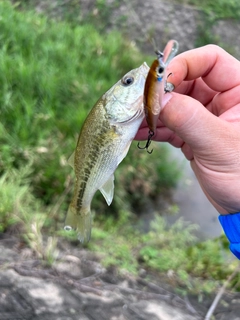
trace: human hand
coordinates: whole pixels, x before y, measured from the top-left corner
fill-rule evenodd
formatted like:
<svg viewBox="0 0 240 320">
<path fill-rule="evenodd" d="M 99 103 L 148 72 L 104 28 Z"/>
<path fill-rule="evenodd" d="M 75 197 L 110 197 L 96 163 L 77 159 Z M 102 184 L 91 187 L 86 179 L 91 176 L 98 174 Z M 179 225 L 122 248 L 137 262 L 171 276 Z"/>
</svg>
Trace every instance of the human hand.
<svg viewBox="0 0 240 320">
<path fill-rule="evenodd" d="M 174 146 L 182 149 L 183 155 L 188 159 L 205 194 L 217 210 L 222 214 L 240 212 L 240 206 L 240 62 L 234 58 L 218 46 L 210 45 L 185 52 L 174 58 L 168 68 L 167 73 L 173 73 L 167 78 L 175 87 L 175 92 L 166 94 L 164 98 L 164 107 L 160 114 L 157 130 L 152 140 L 169 142 Z M 144 120 L 135 139 L 140 140 L 146 139 L 148 135 L 148 126 Z"/>
</svg>

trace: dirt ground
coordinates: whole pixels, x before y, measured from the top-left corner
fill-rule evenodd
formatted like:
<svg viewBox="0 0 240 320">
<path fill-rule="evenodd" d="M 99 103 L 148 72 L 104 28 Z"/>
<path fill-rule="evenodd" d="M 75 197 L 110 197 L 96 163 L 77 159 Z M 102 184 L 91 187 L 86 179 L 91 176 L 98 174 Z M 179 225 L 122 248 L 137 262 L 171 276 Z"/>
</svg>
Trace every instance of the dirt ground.
<svg viewBox="0 0 240 320">
<path fill-rule="evenodd" d="M 63 241 L 59 246 L 60 256 L 51 268 L 43 265 L 36 257 L 33 252 L 22 243 L 17 237 L 5 234 L 0 237 L 0 320 L 107 320 L 144 320 L 148 319 L 155 320 L 198 320 L 203 319 L 214 297 L 204 297 L 200 304 L 196 296 L 190 296 L 182 297 L 176 294 L 168 279 L 161 278 L 144 270 L 140 270 L 136 277 L 128 275 L 120 276 L 115 268 L 105 269 L 101 264 L 98 256 L 83 249 L 78 245 L 72 245 Z M 240 320 L 240 293 L 236 294 L 226 291 L 214 314 L 216 320 Z"/>
</svg>

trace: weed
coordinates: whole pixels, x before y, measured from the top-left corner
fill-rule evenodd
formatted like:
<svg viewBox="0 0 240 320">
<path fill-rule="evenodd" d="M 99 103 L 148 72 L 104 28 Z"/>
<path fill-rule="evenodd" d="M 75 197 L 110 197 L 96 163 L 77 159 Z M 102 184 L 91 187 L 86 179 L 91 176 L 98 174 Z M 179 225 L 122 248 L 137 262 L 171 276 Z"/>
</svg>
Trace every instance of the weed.
<svg viewBox="0 0 240 320">
<path fill-rule="evenodd" d="M 42 230 L 47 216 L 41 213 L 38 213 L 31 217 L 26 214 L 23 216 L 22 220 L 25 229 L 23 235 L 24 239 L 28 245 L 34 252 L 38 258 L 44 261 L 47 265 L 51 266 L 56 260 L 58 256 L 57 243 L 57 238 L 54 236 L 47 236 L 45 241 Z"/>
<path fill-rule="evenodd" d="M 0 179 L 0 196 L 1 200 L 0 211 L 0 232 L 4 232 L 13 224 L 20 224 L 21 235 L 28 245 L 35 253 L 37 257 L 43 260 L 50 265 L 53 263 L 57 256 L 57 239 L 54 237 L 48 236 L 45 243 L 43 236 L 42 231 L 47 215 L 42 211 L 43 205 L 40 200 L 36 199 L 32 194 L 32 190 L 29 184 L 30 182 L 29 177 L 31 173 L 31 163 L 29 165 L 19 170 L 12 170 L 5 172 Z"/>
<path fill-rule="evenodd" d="M 212 292 L 218 288 L 222 282 L 232 271 L 237 261 L 231 259 L 230 253 L 224 251 L 220 240 L 211 240 L 200 243 L 198 243 L 193 231 L 198 227 L 187 223 L 180 219 L 170 229 L 163 217 L 157 216 L 151 224 L 151 229 L 148 233 L 143 234 L 136 228 L 134 218 L 129 219 L 129 214 L 126 212 L 121 212 L 122 220 L 113 222 L 113 217 L 105 218 L 104 225 L 98 222 L 93 230 L 93 241 L 89 243 L 88 248 L 102 254 L 103 256 L 103 264 L 107 267 L 113 265 L 118 266 L 120 272 L 130 272 L 136 274 L 143 268 L 168 275 L 169 281 L 177 287 L 177 290 L 183 294 L 191 292 L 199 295 L 199 300 L 202 294 Z M 235 279 L 236 289 L 240 280 Z"/>
<path fill-rule="evenodd" d="M 1 201 L 0 206 L 0 231 L 3 232 L 10 226 L 19 222 L 19 217 L 24 215 L 26 208 L 30 207 L 34 210 L 37 209 L 38 205 L 34 198 L 29 190 L 29 187 L 27 183 L 24 183 L 24 180 L 27 180 L 27 176 L 28 172 L 25 167 L 25 169 L 20 171 L 15 170 L 11 170 L 7 171 L 1 176 L 0 181 L 0 197 Z"/>
</svg>

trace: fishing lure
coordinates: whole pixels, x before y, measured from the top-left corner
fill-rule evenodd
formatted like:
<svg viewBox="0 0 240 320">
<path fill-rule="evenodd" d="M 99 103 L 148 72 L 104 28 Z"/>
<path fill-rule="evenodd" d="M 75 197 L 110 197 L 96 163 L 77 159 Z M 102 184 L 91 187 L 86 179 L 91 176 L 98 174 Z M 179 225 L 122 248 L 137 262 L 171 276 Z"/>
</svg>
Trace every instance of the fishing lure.
<svg viewBox="0 0 240 320">
<path fill-rule="evenodd" d="M 148 149 L 151 143 L 151 140 L 155 133 L 160 112 L 162 108 L 162 101 L 164 93 L 169 92 L 173 90 L 173 85 L 167 83 L 166 68 L 178 51 L 178 42 L 174 40 L 170 40 L 167 44 L 162 54 L 159 50 L 155 50 L 157 57 L 153 62 L 148 73 L 144 89 L 144 108 L 146 120 L 149 128 L 149 132 L 148 139 L 146 145 L 142 148 L 138 143 L 138 148 L 142 149 L 146 149 L 148 153 L 152 153 L 153 150 L 149 151 Z"/>
</svg>

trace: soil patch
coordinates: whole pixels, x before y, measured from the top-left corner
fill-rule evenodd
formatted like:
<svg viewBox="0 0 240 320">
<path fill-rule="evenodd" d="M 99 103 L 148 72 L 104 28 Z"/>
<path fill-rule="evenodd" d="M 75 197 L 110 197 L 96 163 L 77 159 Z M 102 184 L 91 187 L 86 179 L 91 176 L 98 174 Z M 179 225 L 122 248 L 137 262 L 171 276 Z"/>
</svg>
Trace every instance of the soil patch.
<svg viewBox="0 0 240 320">
<path fill-rule="evenodd" d="M 33 252 L 22 243 L 17 237 L 9 236 L 5 234 L 2 238 L 0 244 L 1 257 L 0 262 L 0 320 L 15 319 L 33 320 L 54 319 L 70 320 L 85 319 L 107 320 L 105 319 L 126 320 L 148 319 L 159 320 L 177 319 L 182 320 L 198 320 L 203 319 L 214 297 L 204 296 L 200 304 L 196 296 L 187 296 L 183 297 L 176 294 L 169 278 L 150 273 L 146 270 L 140 270 L 137 276 L 119 274 L 116 268 L 105 269 L 102 265 L 99 256 L 77 246 L 62 241 L 59 247 L 60 254 L 59 258 L 52 267 L 47 267 L 35 257 Z M 223 297 L 214 314 L 216 319 L 227 320 L 240 320 L 240 293 L 225 292 Z"/>
</svg>

